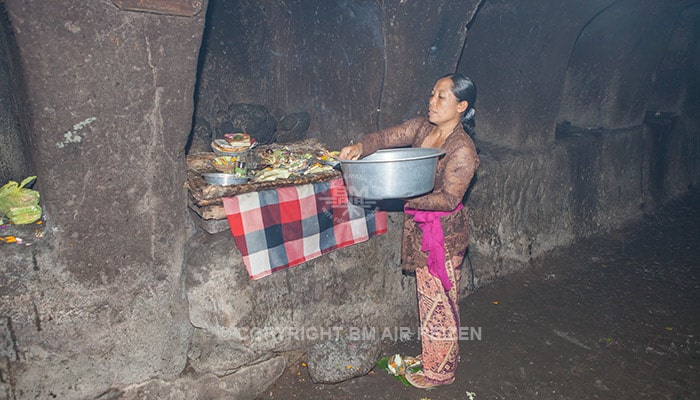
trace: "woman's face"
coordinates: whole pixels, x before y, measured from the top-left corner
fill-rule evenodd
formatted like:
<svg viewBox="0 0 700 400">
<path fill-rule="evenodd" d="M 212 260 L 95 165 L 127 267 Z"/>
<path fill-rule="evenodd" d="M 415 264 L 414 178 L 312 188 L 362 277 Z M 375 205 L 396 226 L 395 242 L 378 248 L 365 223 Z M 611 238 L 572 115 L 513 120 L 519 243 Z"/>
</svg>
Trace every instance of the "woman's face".
<svg viewBox="0 0 700 400">
<path fill-rule="evenodd" d="M 454 123 L 459 123 L 462 114 L 468 108 L 468 101 L 459 101 L 452 91 L 452 80 L 449 78 L 441 78 L 436 83 L 430 95 L 428 116 L 430 121 L 434 124 L 439 126 L 443 124 Z"/>
</svg>

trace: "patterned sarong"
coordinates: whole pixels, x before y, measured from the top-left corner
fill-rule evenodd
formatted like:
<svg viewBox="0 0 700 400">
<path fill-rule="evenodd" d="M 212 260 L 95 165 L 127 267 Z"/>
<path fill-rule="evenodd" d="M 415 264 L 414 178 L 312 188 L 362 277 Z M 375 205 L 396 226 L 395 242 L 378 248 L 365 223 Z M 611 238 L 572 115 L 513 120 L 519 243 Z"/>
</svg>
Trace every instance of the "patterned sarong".
<svg viewBox="0 0 700 400">
<path fill-rule="evenodd" d="M 416 269 L 416 275 L 421 326 L 422 361 L 425 377 L 434 384 L 449 383 L 454 380 L 457 365 L 459 357 L 458 345 L 460 324 L 459 319 L 458 294 L 461 270 L 453 265 L 452 258 L 446 248 L 445 253 L 445 267 L 449 278 L 452 284 L 449 291 L 445 291 L 441 280 L 429 272 L 427 267 Z"/>
</svg>

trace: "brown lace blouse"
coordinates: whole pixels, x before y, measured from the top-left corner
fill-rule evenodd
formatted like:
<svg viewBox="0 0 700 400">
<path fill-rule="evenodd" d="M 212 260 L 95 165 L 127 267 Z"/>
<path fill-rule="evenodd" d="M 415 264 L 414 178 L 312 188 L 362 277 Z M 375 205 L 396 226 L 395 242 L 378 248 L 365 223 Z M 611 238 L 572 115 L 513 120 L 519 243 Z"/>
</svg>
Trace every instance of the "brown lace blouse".
<svg viewBox="0 0 700 400">
<path fill-rule="evenodd" d="M 459 124 L 442 146 L 445 154 L 438 162 L 434 189 L 429 193 L 407 200 L 406 206 L 413 209 L 440 211 L 452 211 L 461 203 L 480 162 L 474 143 L 469 136 Z M 396 147 L 419 147 L 434 127 L 427 118 L 422 117 L 409 120 L 396 126 L 366 135 L 360 141 L 363 146 L 363 152 L 366 156 L 380 149 Z M 402 267 L 406 270 L 413 270 L 426 266 L 427 254 L 421 251 L 422 232 L 411 215 L 405 214 L 403 230 L 402 253 Z M 463 209 L 459 211 L 441 218 L 445 237 L 445 244 L 451 256 L 463 256 L 469 242 L 468 221 L 467 209 Z"/>
</svg>

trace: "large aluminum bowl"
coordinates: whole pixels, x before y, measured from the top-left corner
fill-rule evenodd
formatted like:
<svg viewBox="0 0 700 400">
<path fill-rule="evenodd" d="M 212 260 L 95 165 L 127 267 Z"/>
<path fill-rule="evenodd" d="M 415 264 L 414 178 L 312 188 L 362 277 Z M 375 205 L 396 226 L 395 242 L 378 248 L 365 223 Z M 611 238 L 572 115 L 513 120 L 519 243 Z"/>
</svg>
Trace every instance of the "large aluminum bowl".
<svg viewBox="0 0 700 400">
<path fill-rule="evenodd" d="M 445 154 L 444 150 L 432 148 L 398 148 L 381 150 L 358 160 L 340 160 L 341 167 L 348 195 L 354 197 L 369 199 L 397 199 L 413 197 L 430 192 L 434 187 L 435 177 L 438 159 Z"/>
</svg>

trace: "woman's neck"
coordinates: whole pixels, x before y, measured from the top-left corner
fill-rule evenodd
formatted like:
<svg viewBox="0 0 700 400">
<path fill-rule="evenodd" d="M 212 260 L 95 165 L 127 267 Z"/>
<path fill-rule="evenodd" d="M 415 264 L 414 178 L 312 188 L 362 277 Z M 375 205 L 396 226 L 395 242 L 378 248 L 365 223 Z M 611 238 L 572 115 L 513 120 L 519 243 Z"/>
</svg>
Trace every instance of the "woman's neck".
<svg viewBox="0 0 700 400">
<path fill-rule="evenodd" d="M 422 141 L 421 147 L 441 148 L 454 131 L 457 125 L 451 125 L 448 123 L 443 123 L 445 124 L 435 125 L 435 126 L 427 137 Z"/>
<path fill-rule="evenodd" d="M 447 138 L 456 129 L 460 122 L 458 121 L 455 123 L 454 121 L 450 121 L 439 125 L 436 125 L 436 132 L 440 137 Z"/>
</svg>

